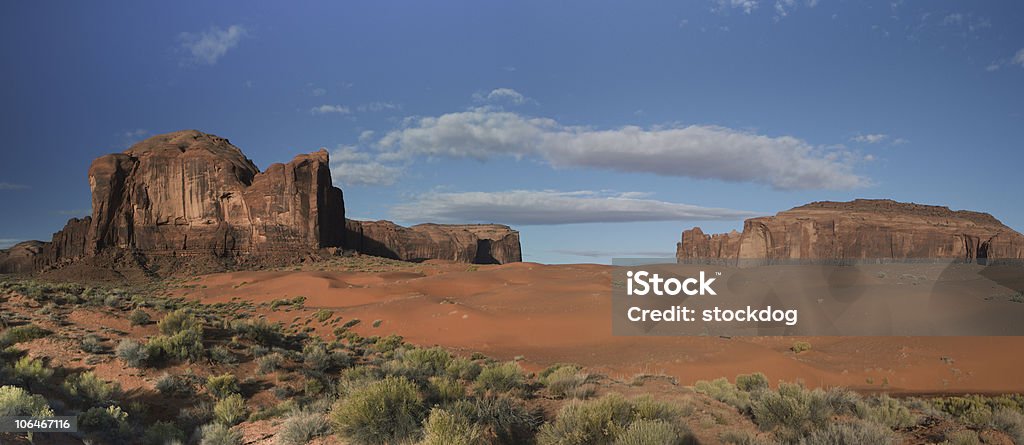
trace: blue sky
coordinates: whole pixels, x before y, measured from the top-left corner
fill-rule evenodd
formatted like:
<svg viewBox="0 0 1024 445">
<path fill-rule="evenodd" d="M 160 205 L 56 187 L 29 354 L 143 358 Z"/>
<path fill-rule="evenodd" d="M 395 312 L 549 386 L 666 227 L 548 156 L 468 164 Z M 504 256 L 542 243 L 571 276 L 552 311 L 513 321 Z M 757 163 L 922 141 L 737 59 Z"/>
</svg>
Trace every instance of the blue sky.
<svg viewBox="0 0 1024 445">
<path fill-rule="evenodd" d="M 606 262 L 614 256 L 671 256 L 681 231 L 699 224 L 706 232 L 739 229 L 744 216 L 769 214 L 811 201 L 887 198 L 989 212 L 1020 232 L 1024 227 L 1020 172 L 1024 157 L 1024 5 L 1020 2 L 730 0 L 679 2 L 306 2 L 297 5 L 262 2 L 9 2 L 0 6 L 2 118 L 0 122 L 0 243 L 49 238 L 69 217 L 89 214 L 88 165 L 92 159 L 157 133 L 193 128 L 229 138 L 262 168 L 323 147 L 332 151 L 332 173 L 345 194 L 349 217 L 417 222 L 502 222 L 521 230 L 525 259 L 544 262 Z"/>
</svg>

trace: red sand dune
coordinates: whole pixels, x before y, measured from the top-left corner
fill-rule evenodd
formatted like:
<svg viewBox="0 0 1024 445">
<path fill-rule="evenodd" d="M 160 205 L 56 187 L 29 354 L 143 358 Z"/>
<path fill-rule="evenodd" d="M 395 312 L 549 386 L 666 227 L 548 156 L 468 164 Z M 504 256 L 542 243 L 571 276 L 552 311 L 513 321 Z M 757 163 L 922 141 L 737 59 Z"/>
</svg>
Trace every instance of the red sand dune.
<svg viewBox="0 0 1024 445">
<path fill-rule="evenodd" d="M 386 335 L 395 332 L 415 344 L 443 346 L 467 353 L 478 351 L 504 360 L 523 355 L 526 366 L 536 368 L 559 362 L 577 363 L 612 376 L 629 378 L 638 373 L 669 374 L 686 386 L 697 380 L 761 371 L 774 381 L 801 379 L 811 386 L 845 386 L 860 390 L 917 393 L 1024 392 L 1024 337 L 737 337 L 729 339 L 704 337 L 621 337 L 611 335 L 610 267 L 597 265 L 546 265 L 525 263 L 469 268 L 465 265 L 430 262 L 398 272 L 237 272 L 201 277 L 187 294 L 208 303 L 229 301 L 234 297 L 259 302 L 305 295 L 306 312 L 319 308 L 330 308 L 346 320 L 357 318 L 363 321 L 355 330 L 364 335 Z M 797 340 L 809 341 L 813 350 L 797 355 L 788 349 Z M 289 324 L 298 313 L 270 312 L 267 317 Z M 314 323 L 320 334 L 330 339 L 332 328 Z M 372 327 L 373 320 L 382 320 L 380 327 Z"/>
</svg>

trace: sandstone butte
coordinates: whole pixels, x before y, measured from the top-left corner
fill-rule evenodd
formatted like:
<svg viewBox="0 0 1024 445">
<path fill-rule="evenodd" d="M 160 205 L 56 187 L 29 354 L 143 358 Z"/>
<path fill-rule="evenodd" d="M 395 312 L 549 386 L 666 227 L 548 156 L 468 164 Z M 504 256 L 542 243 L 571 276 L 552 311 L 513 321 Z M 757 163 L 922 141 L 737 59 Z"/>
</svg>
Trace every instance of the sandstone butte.
<svg viewBox="0 0 1024 445">
<path fill-rule="evenodd" d="M 699 262 L 703 260 L 764 260 L 770 261 L 813 260 L 860 260 L 951 259 L 981 262 L 996 259 L 1024 259 L 1024 237 L 989 214 L 964 210 L 954 211 L 944 207 L 883 200 L 858 199 L 850 202 L 815 202 L 778 213 L 774 216 L 752 218 L 745 220 L 742 233 L 735 231 L 724 234 L 707 235 L 698 227 L 682 232 L 681 242 L 677 243 L 677 261 L 682 262 Z"/>
<path fill-rule="evenodd" d="M 452 225 L 427 224 L 406 228 L 387 221 L 366 222 L 346 220 L 342 189 L 333 186 L 327 150 L 296 156 L 291 162 L 273 164 L 262 172 L 235 146 L 223 138 L 193 130 L 187 130 L 154 136 L 130 147 L 126 152 L 106 155 L 94 160 L 87 173 L 92 195 L 92 216 L 72 219 L 46 243 L 31 240 L 0 252 L 0 273 L 23 272 L 51 269 L 113 252 L 152 259 L 164 257 L 267 258 L 286 261 L 310 254 L 351 250 L 401 260 L 439 259 L 464 262 L 499 263 L 522 261 L 518 232 L 502 224 Z"/>
</svg>

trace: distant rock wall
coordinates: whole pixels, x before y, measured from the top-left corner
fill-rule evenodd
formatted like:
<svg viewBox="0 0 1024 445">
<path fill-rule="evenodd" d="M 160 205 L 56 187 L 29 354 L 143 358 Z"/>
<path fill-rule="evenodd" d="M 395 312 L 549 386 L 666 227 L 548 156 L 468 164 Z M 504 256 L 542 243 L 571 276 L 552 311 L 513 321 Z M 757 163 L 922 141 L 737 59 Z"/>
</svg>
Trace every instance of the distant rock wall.
<svg viewBox="0 0 1024 445">
<path fill-rule="evenodd" d="M 1024 259 L 1024 236 L 987 214 L 969 211 L 953 211 L 945 207 L 896 202 L 891 200 L 856 200 L 849 202 L 815 202 L 767 217 L 752 218 L 745 221 L 742 233 L 734 231 L 728 234 L 706 235 L 698 228 L 684 231 L 677 247 L 677 260 L 682 261 L 702 259 L 761 260 L 841 259 L 846 260 L 933 258 L 950 258 L 974 261 L 981 259 Z"/>
<path fill-rule="evenodd" d="M 25 241 L 17 244 L 6 250 L 0 250 L 0 273 L 28 273 L 34 271 L 36 258 L 41 254 L 47 244 L 39 241 Z"/>
<path fill-rule="evenodd" d="M 408 261 L 420 261 L 428 259 L 440 259 L 461 262 L 484 264 L 500 264 L 522 261 L 519 233 L 507 226 L 492 224 L 468 225 L 454 225 L 422 224 L 410 227 L 403 227 L 388 221 L 363 221 L 347 220 L 348 232 L 346 245 L 362 252 L 372 255 Z"/>
</svg>

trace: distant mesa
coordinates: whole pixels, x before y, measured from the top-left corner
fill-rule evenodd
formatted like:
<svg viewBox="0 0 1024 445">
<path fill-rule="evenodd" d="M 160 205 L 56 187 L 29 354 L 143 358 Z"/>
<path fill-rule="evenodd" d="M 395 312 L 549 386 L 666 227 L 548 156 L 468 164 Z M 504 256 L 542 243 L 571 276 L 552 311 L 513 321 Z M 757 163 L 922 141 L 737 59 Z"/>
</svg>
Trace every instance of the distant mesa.
<svg viewBox="0 0 1024 445">
<path fill-rule="evenodd" d="M 518 232 L 501 225 L 426 225 L 407 228 L 388 222 L 366 223 L 346 220 L 343 192 L 332 184 L 328 151 L 297 155 L 291 162 L 273 164 L 262 172 L 235 146 L 223 138 L 191 129 L 154 136 L 130 147 L 126 152 L 102 156 L 94 161 L 87 172 L 92 195 L 92 216 L 72 219 L 48 243 L 34 242 L 22 243 L 0 253 L 0 274 L 54 268 L 101 256 L 132 257 L 146 262 L 167 258 L 220 258 L 232 263 L 287 264 L 305 256 L 348 249 L 403 260 L 440 259 L 467 262 L 503 263 L 521 260 Z"/>
<path fill-rule="evenodd" d="M 1024 236 L 1005 225 L 989 214 L 964 210 L 954 211 L 946 207 L 882 200 L 859 199 L 848 202 L 815 202 L 778 213 L 774 216 L 746 219 L 742 232 L 707 235 L 698 227 L 683 232 L 681 242 L 677 243 L 677 261 L 684 262 L 710 259 L 731 260 L 849 260 L 955 259 L 982 262 L 994 259 L 1024 259 Z"/>
</svg>

